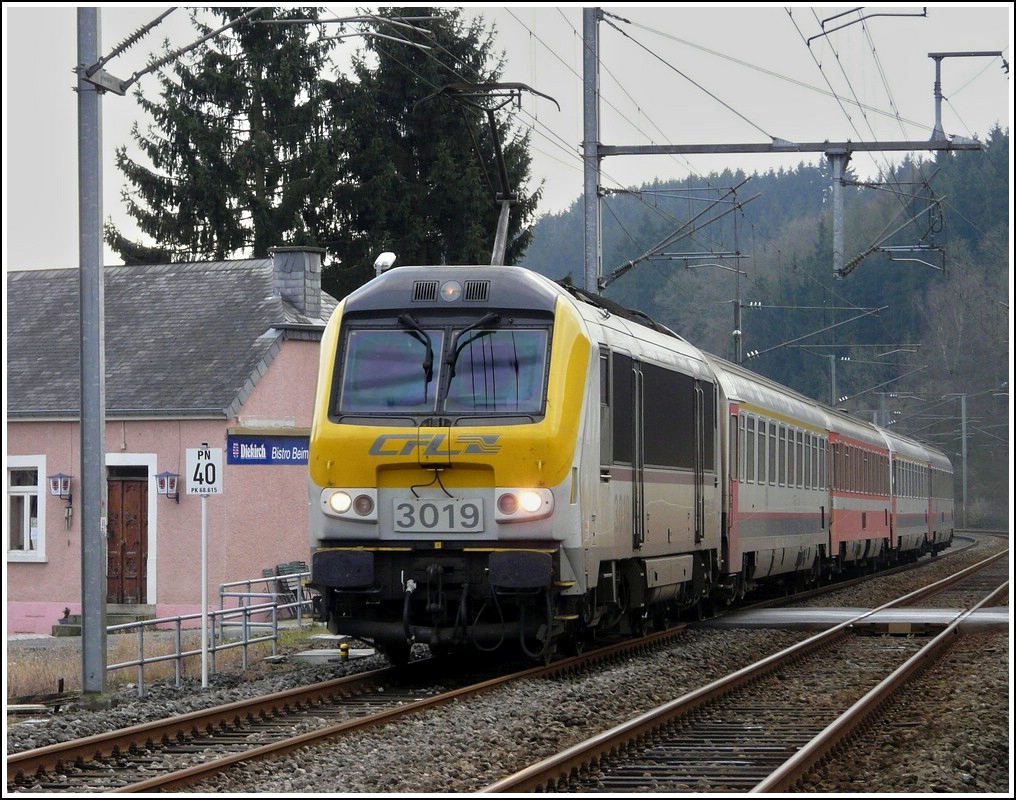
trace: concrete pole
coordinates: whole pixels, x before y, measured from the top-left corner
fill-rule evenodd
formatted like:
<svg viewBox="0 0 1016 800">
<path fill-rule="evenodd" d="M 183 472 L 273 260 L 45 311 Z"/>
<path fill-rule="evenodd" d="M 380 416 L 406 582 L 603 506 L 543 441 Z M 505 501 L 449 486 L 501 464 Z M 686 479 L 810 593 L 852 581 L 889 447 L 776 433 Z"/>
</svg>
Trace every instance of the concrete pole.
<svg viewBox="0 0 1016 800">
<path fill-rule="evenodd" d="M 833 172 L 832 178 L 833 222 L 833 269 L 835 277 L 842 277 L 844 266 L 844 215 L 843 182 L 846 164 L 850 156 L 844 151 L 837 151 L 831 150 L 826 154 L 830 161 Z"/>
<path fill-rule="evenodd" d="M 82 79 L 85 68 L 99 61 L 100 21 L 98 8 L 79 8 L 77 12 L 78 38 L 78 130 L 79 228 L 81 435 L 81 578 L 82 604 L 82 691 L 103 693 L 106 685 L 106 546 L 102 512 L 106 485 L 104 437 L 105 418 L 104 371 L 104 291 L 102 256 L 101 106 L 99 88 Z"/>
<path fill-rule="evenodd" d="M 961 445 L 962 463 L 961 467 L 962 471 L 962 520 L 963 528 L 967 529 L 967 460 L 968 456 L 967 419 L 967 396 L 965 393 L 960 395 L 961 403 L 961 432 L 962 440 Z"/>
<path fill-rule="evenodd" d="M 599 52 L 598 23 L 601 11 L 596 8 L 584 8 L 583 13 L 583 78 L 584 82 L 583 97 L 583 114 L 584 132 L 583 151 L 584 173 L 584 288 L 588 293 L 599 294 L 600 260 L 600 209 L 598 192 L 600 167 L 598 114 L 599 94 Z"/>
<path fill-rule="evenodd" d="M 836 355 L 825 356 L 830 359 L 830 406 L 834 408 L 836 407 L 838 401 L 837 397 L 836 364 Z"/>
</svg>

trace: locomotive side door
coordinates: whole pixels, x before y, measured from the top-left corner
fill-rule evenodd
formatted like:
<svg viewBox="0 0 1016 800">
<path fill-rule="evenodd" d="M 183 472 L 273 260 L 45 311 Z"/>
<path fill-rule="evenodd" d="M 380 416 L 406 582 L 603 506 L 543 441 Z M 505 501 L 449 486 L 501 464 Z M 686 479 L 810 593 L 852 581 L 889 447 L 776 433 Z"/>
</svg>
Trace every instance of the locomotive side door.
<svg viewBox="0 0 1016 800">
<path fill-rule="evenodd" d="M 644 394 L 645 380 L 638 362 L 633 362 L 632 376 L 634 392 L 632 410 L 634 427 L 633 436 L 633 466 L 632 485 L 633 507 L 632 530 L 632 550 L 639 550 L 646 541 L 645 498 L 645 436 Z"/>
<path fill-rule="evenodd" d="M 628 551 L 629 545 L 625 537 L 630 536 L 630 548 L 637 550 L 645 541 L 643 478 L 644 466 L 641 436 L 642 416 L 640 397 L 642 378 L 637 362 L 624 353 L 602 349 L 600 355 L 601 435 L 600 506 L 605 525 L 616 537 L 614 546 Z"/>
</svg>

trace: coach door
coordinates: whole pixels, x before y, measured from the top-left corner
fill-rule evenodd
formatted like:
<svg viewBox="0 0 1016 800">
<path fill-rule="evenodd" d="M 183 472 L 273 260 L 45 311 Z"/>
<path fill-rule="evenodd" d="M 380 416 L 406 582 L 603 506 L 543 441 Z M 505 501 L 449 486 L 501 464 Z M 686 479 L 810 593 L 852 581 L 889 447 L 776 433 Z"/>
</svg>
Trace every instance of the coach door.
<svg viewBox="0 0 1016 800">
<path fill-rule="evenodd" d="M 707 448 L 712 446 L 711 437 L 707 436 L 707 416 L 709 407 L 701 382 L 696 381 L 693 388 L 694 424 L 693 462 L 694 478 L 694 540 L 696 544 L 703 542 L 705 531 L 705 470 L 708 454 Z"/>
<path fill-rule="evenodd" d="M 148 504 L 148 477 L 116 476 L 117 471 L 130 472 L 132 468 L 111 468 L 107 484 L 107 604 L 144 604 L 147 600 L 146 585 L 148 534 L 147 508 Z"/>
</svg>

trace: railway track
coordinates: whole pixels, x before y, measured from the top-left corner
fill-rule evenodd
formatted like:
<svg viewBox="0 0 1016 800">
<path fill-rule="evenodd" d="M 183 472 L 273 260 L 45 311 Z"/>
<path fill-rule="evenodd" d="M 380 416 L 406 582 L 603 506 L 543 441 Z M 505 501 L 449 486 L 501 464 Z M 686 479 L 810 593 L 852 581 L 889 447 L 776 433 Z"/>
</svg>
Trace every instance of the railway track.
<svg viewBox="0 0 1016 800">
<path fill-rule="evenodd" d="M 969 606 L 927 644 L 911 637 L 871 636 L 860 632 L 859 623 L 879 609 L 863 614 L 520 771 L 484 789 L 489 793 L 546 791 L 585 792 L 694 791 L 699 792 L 788 791 L 908 681 L 947 651 L 958 635 L 961 623 L 974 610 L 997 600 L 1008 588 L 1007 553 L 1003 553 L 923 590 L 901 598 L 880 608 L 905 605 L 965 583 L 993 587 L 976 603 Z"/>
<path fill-rule="evenodd" d="M 487 667 L 484 674 L 442 668 L 442 659 L 422 659 L 400 670 L 392 668 L 356 675 L 251 700 L 230 704 L 91 737 L 7 755 L 7 791 L 12 792 L 141 792 L 175 789 L 194 784 L 236 764 L 279 755 L 335 737 L 354 734 L 516 681 L 562 674 L 613 659 L 628 658 L 644 647 L 653 647 L 679 636 L 683 625 L 639 639 L 623 641 L 548 665 L 504 673 L 505 665 Z"/>
<path fill-rule="evenodd" d="M 670 631 L 638 641 L 627 641 L 616 646 L 588 652 L 584 656 L 440 692 L 435 686 L 436 676 L 426 677 L 426 667 L 421 667 L 414 685 L 396 686 L 388 669 L 262 698 L 251 704 L 232 704 L 178 718 L 33 751 L 8 756 L 8 791 L 90 791 L 135 792 L 178 788 L 193 784 L 242 762 L 279 755 L 318 742 L 393 722 L 407 713 L 419 712 L 518 680 L 580 670 L 612 658 L 627 659 L 643 647 L 657 647 L 680 634 Z"/>
</svg>

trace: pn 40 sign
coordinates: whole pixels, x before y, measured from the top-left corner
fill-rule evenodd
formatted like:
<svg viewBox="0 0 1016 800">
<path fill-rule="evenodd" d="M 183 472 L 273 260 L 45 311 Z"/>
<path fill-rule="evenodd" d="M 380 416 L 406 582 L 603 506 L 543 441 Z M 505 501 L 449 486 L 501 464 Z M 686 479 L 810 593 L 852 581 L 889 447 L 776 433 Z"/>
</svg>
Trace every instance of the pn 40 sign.
<svg viewBox="0 0 1016 800">
<path fill-rule="evenodd" d="M 223 494 L 223 485 L 222 476 L 223 452 L 221 448 L 213 448 L 203 447 L 186 450 L 187 490 L 187 494 L 203 496 Z"/>
</svg>

